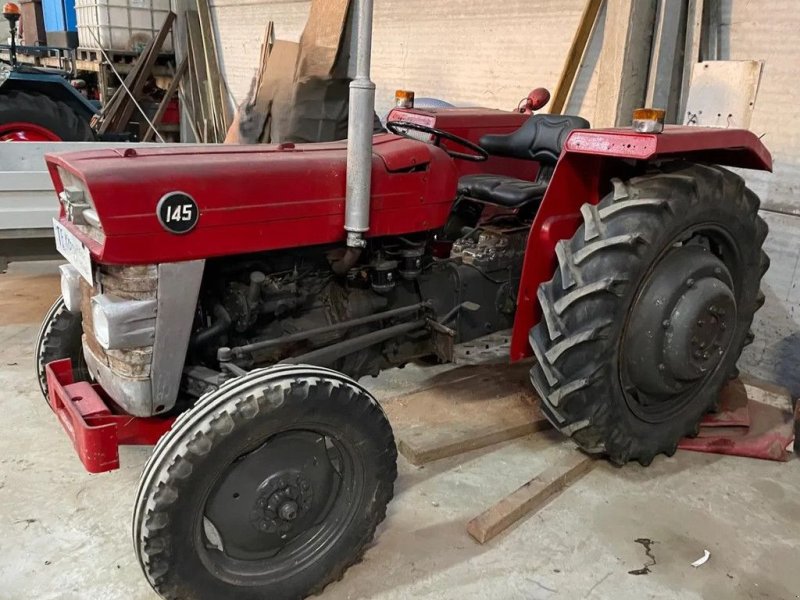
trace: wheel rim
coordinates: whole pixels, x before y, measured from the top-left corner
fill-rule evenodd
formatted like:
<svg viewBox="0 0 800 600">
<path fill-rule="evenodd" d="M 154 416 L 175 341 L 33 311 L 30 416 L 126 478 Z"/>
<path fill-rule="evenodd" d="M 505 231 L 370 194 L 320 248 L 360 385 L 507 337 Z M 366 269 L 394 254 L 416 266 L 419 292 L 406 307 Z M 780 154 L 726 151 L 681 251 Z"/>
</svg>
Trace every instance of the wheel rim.
<svg viewBox="0 0 800 600">
<path fill-rule="evenodd" d="M 703 389 L 709 378 L 716 372 L 732 345 L 737 323 L 736 283 L 731 273 L 737 273 L 738 261 L 721 231 L 689 234 L 687 243 L 671 245 L 644 280 L 628 315 L 625 332 L 620 349 L 620 375 L 625 398 L 632 412 L 645 421 L 657 423 L 669 420 L 688 406 Z"/>
<path fill-rule="evenodd" d="M 13 122 L 0 125 L 0 142 L 30 142 L 53 141 L 61 141 L 60 137 L 50 130 L 44 127 L 28 122 Z"/>
<path fill-rule="evenodd" d="M 319 553 L 332 546 L 348 529 L 358 509 L 358 499 L 364 487 L 363 473 L 355 451 L 332 432 L 319 427 L 281 432 L 271 437 L 257 448 L 239 456 L 217 480 L 204 505 L 204 511 L 196 527 L 201 559 L 212 572 L 224 579 L 238 584 L 280 579 L 302 570 L 317 560 Z"/>
</svg>

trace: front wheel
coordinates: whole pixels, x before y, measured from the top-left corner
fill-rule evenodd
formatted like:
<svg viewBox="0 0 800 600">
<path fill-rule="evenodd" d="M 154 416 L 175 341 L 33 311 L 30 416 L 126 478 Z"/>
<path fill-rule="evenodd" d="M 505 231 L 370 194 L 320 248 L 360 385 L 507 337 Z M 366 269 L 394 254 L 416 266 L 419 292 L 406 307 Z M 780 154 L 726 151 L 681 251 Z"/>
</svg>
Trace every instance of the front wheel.
<svg viewBox="0 0 800 600">
<path fill-rule="evenodd" d="M 48 391 L 45 367 L 50 362 L 69 358 L 72 362 L 74 381 L 89 381 L 90 375 L 83 355 L 82 342 L 82 320 L 80 314 L 74 314 L 67 310 L 62 297 L 59 297 L 50 308 L 44 318 L 36 339 L 34 351 L 34 357 L 37 380 L 43 396 L 47 399 Z"/>
<path fill-rule="evenodd" d="M 767 225 L 758 215 L 759 201 L 739 176 L 719 167 L 676 162 L 657 172 L 625 181 L 614 180 L 614 190 L 597 205 L 582 206 L 584 223 L 570 240 L 557 243 L 558 268 L 551 281 L 541 285 L 537 294 L 544 318 L 531 330 L 530 341 L 537 359 L 530 375 L 542 401 L 543 411 L 552 424 L 589 452 L 605 454 L 618 465 L 634 459 L 646 466 L 659 453 L 673 454 L 681 438 L 696 431 L 702 416 L 713 407 L 724 384 L 732 374 L 744 345 L 752 338 L 749 332 L 754 313 L 764 302 L 759 283 L 770 262 L 761 248 L 767 233 Z"/>
<path fill-rule="evenodd" d="M 166 599 L 256 600 L 268 598 L 295 599 L 321 591 L 327 584 L 340 578 L 347 567 L 359 560 L 387 509 L 396 476 L 396 452 L 392 431 L 378 403 L 352 379 L 331 370 L 301 365 L 264 368 L 233 380 L 200 399 L 159 442 L 145 468 L 136 497 L 133 527 L 134 543 L 141 567 L 154 590 Z"/>
</svg>

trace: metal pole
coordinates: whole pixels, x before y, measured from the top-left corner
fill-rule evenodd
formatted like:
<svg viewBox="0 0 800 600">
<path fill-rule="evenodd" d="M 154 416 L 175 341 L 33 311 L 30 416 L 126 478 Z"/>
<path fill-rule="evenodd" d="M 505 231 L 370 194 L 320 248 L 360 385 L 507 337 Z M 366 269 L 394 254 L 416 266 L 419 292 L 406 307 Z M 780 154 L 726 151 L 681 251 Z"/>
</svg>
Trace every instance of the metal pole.
<svg viewBox="0 0 800 600">
<path fill-rule="evenodd" d="M 347 233 L 347 246 L 360 249 L 366 245 L 363 235 L 369 228 L 370 196 L 371 190 L 372 144 L 375 94 L 375 85 L 370 78 L 373 8 L 373 0 L 356 0 L 353 6 L 357 40 L 356 75 L 350 84 L 348 132 L 345 229 Z"/>
<path fill-rule="evenodd" d="M 16 55 L 16 30 L 17 32 L 16 24 L 16 20 L 14 21 L 9 21 L 10 27 L 10 34 L 11 38 L 10 49 L 10 61 L 12 66 L 15 66 L 17 58 Z"/>
</svg>

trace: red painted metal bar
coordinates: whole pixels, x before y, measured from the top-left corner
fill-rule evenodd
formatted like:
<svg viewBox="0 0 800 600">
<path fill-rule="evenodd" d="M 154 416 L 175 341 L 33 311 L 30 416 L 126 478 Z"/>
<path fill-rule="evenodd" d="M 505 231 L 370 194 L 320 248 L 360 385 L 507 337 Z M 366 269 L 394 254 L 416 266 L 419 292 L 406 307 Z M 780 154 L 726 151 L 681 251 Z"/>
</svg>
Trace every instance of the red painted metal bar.
<svg viewBox="0 0 800 600">
<path fill-rule="evenodd" d="M 112 403 L 106 399 L 100 386 L 86 382 L 74 382 L 71 360 L 65 359 L 46 364 L 46 372 L 49 394 L 48 401 L 73 445 L 86 470 L 91 473 L 101 473 L 119 468 L 119 445 L 153 445 L 172 425 L 174 418 L 167 417 L 140 418 L 116 413 Z"/>
</svg>

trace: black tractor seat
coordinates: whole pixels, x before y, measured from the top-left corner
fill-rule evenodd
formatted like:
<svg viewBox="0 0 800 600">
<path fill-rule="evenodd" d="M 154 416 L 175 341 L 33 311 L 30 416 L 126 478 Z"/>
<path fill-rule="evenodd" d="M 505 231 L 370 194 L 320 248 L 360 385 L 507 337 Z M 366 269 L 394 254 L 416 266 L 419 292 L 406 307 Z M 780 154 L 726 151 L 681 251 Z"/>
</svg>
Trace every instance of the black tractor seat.
<svg viewBox="0 0 800 600">
<path fill-rule="evenodd" d="M 535 200 L 541 200 L 547 188 L 547 182 L 527 181 L 509 176 L 488 174 L 474 174 L 460 178 L 458 188 L 459 194 L 475 199 L 484 201 L 510 208 L 514 208 Z"/>
<path fill-rule="evenodd" d="M 541 202 L 566 139 L 570 132 L 576 129 L 587 129 L 591 126 L 587 120 L 577 116 L 561 115 L 533 115 L 516 132 L 504 135 L 484 135 L 479 141 L 480 145 L 492 155 L 535 161 L 541 166 L 535 182 L 503 175 L 485 174 L 468 175 L 460 178 L 458 189 L 460 196 L 509 208 L 517 208 L 532 202 Z"/>
</svg>

